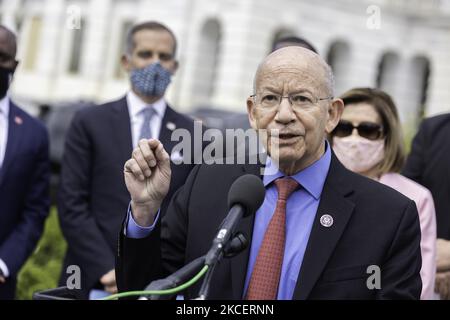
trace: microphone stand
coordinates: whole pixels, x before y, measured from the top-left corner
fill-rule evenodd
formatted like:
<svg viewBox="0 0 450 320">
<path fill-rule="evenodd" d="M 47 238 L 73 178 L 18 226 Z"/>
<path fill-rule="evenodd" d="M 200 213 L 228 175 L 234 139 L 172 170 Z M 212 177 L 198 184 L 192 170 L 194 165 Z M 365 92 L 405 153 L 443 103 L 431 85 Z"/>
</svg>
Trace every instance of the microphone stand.
<svg viewBox="0 0 450 320">
<path fill-rule="evenodd" d="M 210 264 L 199 292 L 198 300 L 206 300 L 209 293 L 212 276 L 217 265 L 225 255 L 226 258 L 231 258 L 244 250 L 248 245 L 248 241 L 242 233 L 238 232 L 232 239 L 227 242 L 223 248 L 220 248 L 219 252 L 214 252 L 214 259 L 210 259 Z M 207 264 L 208 258 L 210 252 L 206 255 L 205 264 Z"/>
<path fill-rule="evenodd" d="M 206 300 L 207 297 L 209 293 L 210 285 L 213 273 L 214 273 L 215 268 L 222 257 L 221 253 L 217 258 L 217 259 L 208 269 L 201 287 L 199 292 L 199 296 L 196 300 Z"/>
</svg>

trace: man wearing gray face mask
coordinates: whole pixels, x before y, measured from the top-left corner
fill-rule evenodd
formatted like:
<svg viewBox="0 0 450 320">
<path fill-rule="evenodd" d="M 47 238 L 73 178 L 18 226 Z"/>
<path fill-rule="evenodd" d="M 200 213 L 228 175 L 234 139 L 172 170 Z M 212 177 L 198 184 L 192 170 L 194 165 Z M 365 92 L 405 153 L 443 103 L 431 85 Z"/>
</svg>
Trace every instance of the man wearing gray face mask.
<svg viewBox="0 0 450 320">
<path fill-rule="evenodd" d="M 172 131 L 179 128 L 187 129 L 193 137 L 194 124 L 193 120 L 175 111 L 166 103 L 164 96 L 171 79 L 179 65 L 175 58 L 177 44 L 173 32 L 164 25 L 154 21 L 141 23 L 132 27 L 128 34 L 121 62 L 123 67 L 129 76 L 131 88 L 127 94 L 119 100 L 81 110 L 75 116 L 67 135 L 62 168 L 60 189 L 58 199 L 58 208 L 62 230 L 68 243 L 68 248 L 60 282 L 61 285 L 66 285 L 67 277 L 71 275 L 66 273 L 67 266 L 76 265 L 81 268 L 81 298 L 92 298 L 117 291 L 114 270 L 115 253 L 117 246 L 117 237 L 130 199 L 123 180 L 123 164 L 143 139 L 156 138 L 162 141 L 167 152 L 172 155 L 172 161 L 182 156 L 178 153 L 171 153 L 172 149 L 179 141 L 171 141 Z M 175 165 L 171 162 L 172 170 L 170 196 L 183 184 L 193 165 L 189 164 Z M 192 157 L 202 150 L 193 150 Z M 165 204 L 161 212 L 165 211 Z"/>
</svg>

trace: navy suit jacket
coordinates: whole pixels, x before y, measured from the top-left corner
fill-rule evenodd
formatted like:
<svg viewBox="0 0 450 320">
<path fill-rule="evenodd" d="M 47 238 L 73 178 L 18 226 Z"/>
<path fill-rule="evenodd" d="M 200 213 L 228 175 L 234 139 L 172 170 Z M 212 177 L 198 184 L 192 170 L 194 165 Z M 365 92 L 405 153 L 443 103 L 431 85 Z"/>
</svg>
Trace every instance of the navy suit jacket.
<svg viewBox="0 0 450 320">
<path fill-rule="evenodd" d="M 432 194 L 436 208 L 437 230 L 437 237 L 450 240 L 450 146 L 448 142 L 450 135 L 450 113 L 448 113 L 425 119 L 422 123 L 419 130 L 412 143 L 411 151 L 402 174 L 424 186 L 430 190 Z"/>
<path fill-rule="evenodd" d="M 5 157 L 0 172 L 0 257 L 8 267 L 10 276 L 5 284 L 0 284 L 0 298 L 13 298 L 17 274 L 22 266 L 34 249 L 41 235 L 44 222 L 48 214 L 50 202 L 49 191 L 50 168 L 49 161 L 49 143 L 47 131 L 43 124 L 29 115 L 11 102 L 9 114 L 8 136 Z"/>
<path fill-rule="evenodd" d="M 118 242 L 118 234 L 128 206 L 130 198 L 124 182 L 123 169 L 125 163 L 132 155 L 132 141 L 130 120 L 126 98 L 124 98 L 101 105 L 88 107 L 77 112 L 72 122 L 66 138 L 58 200 L 58 212 L 63 233 L 68 243 L 68 248 L 59 285 L 65 285 L 67 277 L 67 265 L 78 265 L 81 270 L 81 286 L 80 297 L 86 298 L 89 290 L 99 285 L 100 277 L 115 267 L 115 254 Z M 171 141 L 171 122 L 177 128 L 183 128 L 193 134 L 194 121 L 167 106 L 162 122 L 159 138 L 169 154 L 178 141 Z M 169 197 L 183 184 L 194 165 L 176 165 L 172 164 L 172 176 Z M 163 204 L 163 209 L 168 206 L 168 201 Z"/>
</svg>

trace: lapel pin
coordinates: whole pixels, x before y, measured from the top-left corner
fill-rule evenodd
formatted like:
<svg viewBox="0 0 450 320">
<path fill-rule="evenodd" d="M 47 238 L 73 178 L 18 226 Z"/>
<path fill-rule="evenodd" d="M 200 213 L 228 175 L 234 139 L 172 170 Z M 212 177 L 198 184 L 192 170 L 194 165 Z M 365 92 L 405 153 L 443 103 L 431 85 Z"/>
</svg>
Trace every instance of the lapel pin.
<svg viewBox="0 0 450 320">
<path fill-rule="evenodd" d="M 22 118 L 18 116 L 15 116 L 14 120 L 17 125 L 21 125 L 23 122 Z"/>
<path fill-rule="evenodd" d="M 175 130 L 176 129 L 176 125 L 172 122 L 168 122 L 166 125 L 166 128 L 171 131 Z"/>
<path fill-rule="evenodd" d="M 320 222 L 322 226 L 327 227 L 327 228 L 332 226 L 334 221 L 333 222 L 333 217 L 331 215 L 325 214 L 326 215 L 322 215 L 320 219 Z"/>
</svg>

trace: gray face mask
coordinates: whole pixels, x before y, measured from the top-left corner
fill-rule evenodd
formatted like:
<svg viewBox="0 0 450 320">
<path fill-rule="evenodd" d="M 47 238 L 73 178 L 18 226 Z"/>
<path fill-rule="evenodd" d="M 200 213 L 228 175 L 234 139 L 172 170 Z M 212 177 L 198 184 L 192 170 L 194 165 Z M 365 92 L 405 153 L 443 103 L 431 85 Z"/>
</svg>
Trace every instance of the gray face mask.
<svg viewBox="0 0 450 320">
<path fill-rule="evenodd" d="M 145 96 L 152 97 L 159 96 L 163 96 L 167 88 L 171 81 L 171 72 L 163 67 L 159 62 L 157 62 L 143 68 L 137 69 L 132 70 L 130 76 L 131 83 L 134 89 L 139 93 Z"/>
</svg>

